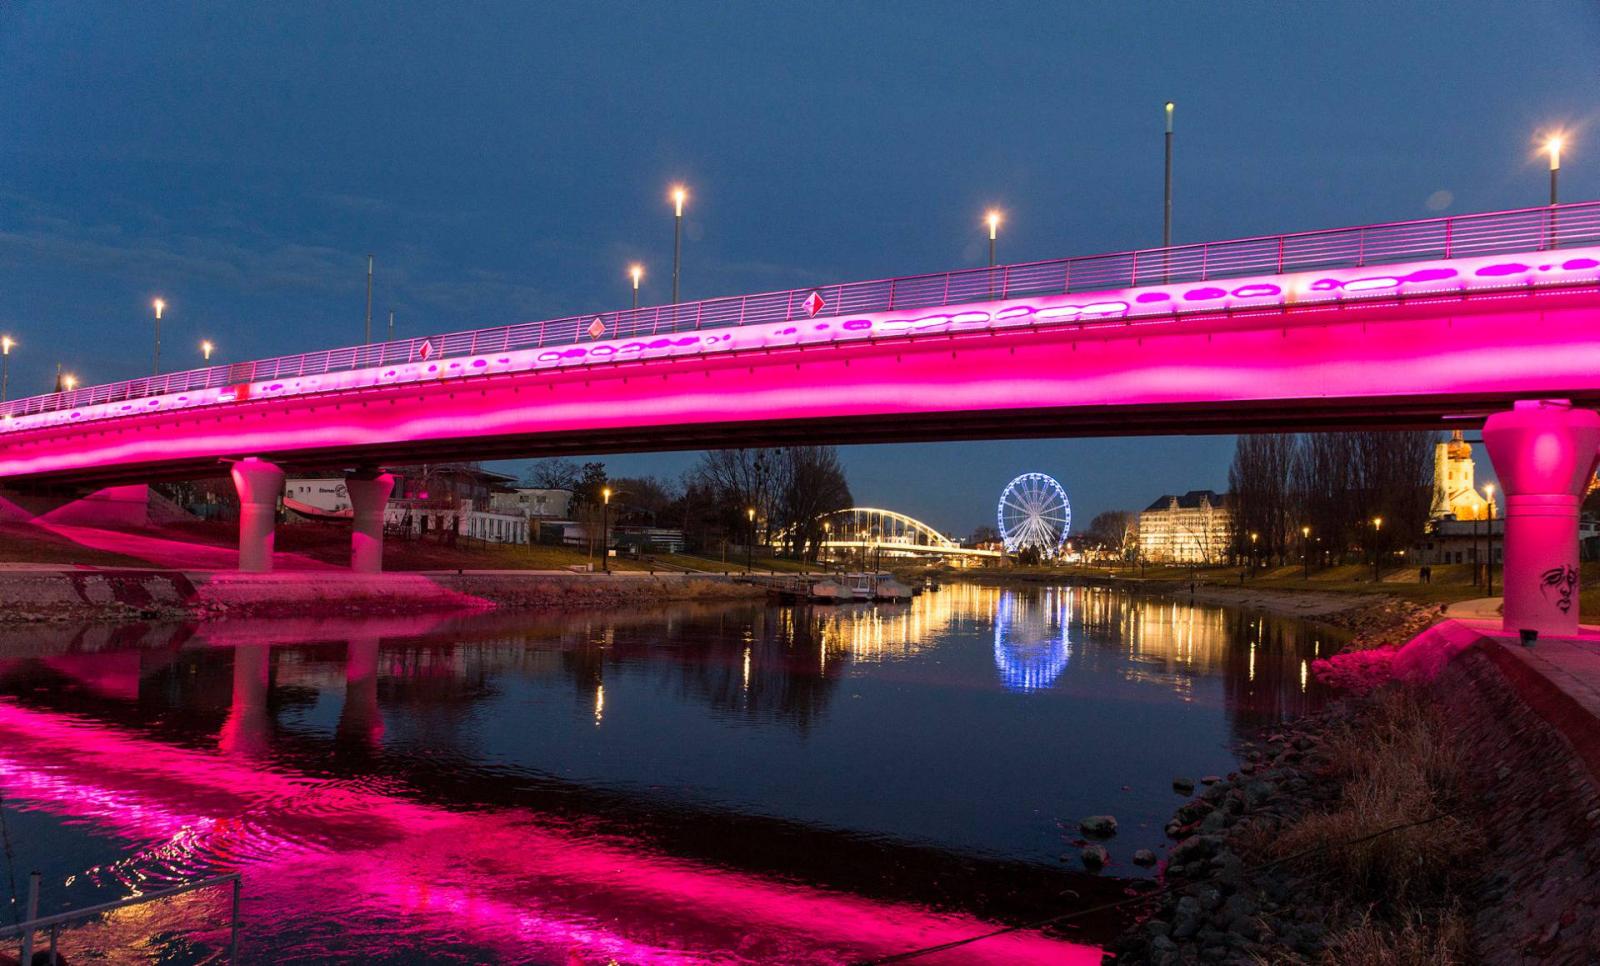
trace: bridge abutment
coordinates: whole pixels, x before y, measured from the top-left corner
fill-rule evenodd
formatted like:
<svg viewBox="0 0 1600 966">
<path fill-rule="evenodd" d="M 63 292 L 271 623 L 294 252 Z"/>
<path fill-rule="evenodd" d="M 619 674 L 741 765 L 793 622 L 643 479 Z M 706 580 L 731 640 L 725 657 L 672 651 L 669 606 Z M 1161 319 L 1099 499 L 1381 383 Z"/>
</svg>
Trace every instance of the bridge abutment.
<svg viewBox="0 0 1600 966">
<path fill-rule="evenodd" d="M 252 457 L 234 463 L 230 472 L 240 500 L 239 533 L 239 571 L 249 573 L 271 572 L 278 504 L 284 490 L 284 472 L 277 465 Z"/>
<path fill-rule="evenodd" d="M 380 573 L 383 568 L 383 540 L 385 507 L 395 485 L 395 477 L 387 473 L 363 470 L 346 475 L 346 487 L 352 506 L 353 518 L 351 558 L 351 569 L 358 573 Z"/>
<path fill-rule="evenodd" d="M 1600 412 L 1574 408 L 1567 399 L 1517 401 L 1513 410 L 1489 417 L 1482 435 L 1506 497 L 1503 628 L 1508 634 L 1530 629 L 1544 636 L 1576 636 L 1579 623 L 1578 523 L 1580 502 L 1600 454 Z"/>
</svg>

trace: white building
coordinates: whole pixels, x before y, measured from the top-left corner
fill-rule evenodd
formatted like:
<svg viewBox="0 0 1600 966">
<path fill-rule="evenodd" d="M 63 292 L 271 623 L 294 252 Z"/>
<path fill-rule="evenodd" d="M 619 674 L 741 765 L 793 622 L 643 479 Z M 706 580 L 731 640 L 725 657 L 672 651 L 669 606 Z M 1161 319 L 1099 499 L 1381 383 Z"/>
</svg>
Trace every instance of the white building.
<svg viewBox="0 0 1600 966">
<path fill-rule="evenodd" d="M 1209 490 L 1196 490 L 1180 495 L 1164 495 L 1139 514 L 1140 556 L 1151 563 L 1217 564 L 1225 561 L 1229 553 L 1232 523 L 1231 512 L 1226 505 L 1226 497 Z"/>
<path fill-rule="evenodd" d="M 491 494 L 491 509 L 496 512 L 512 514 L 519 513 L 525 517 L 555 519 L 564 519 L 568 517 L 574 494 L 571 490 L 517 487 L 508 492 Z"/>
</svg>

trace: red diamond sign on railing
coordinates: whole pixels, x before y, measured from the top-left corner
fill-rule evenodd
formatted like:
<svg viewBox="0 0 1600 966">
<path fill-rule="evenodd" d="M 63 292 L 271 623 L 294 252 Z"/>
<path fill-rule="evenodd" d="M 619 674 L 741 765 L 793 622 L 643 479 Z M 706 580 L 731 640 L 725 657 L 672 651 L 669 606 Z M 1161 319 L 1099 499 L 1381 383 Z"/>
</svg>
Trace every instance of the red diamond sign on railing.
<svg viewBox="0 0 1600 966">
<path fill-rule="evenodd" d="M 425 361 L 429 359 L 434 353 L 434 349 L 430 340 L 424 340 L 417 351 L 420 358 Z"/>
<path fill-rule="evenodd" d="M 817 291 L 813 290 L 802 303 L 802 307 L 805 311 L 808 317 L 814 318 L 824 307 L 826 303 L 822 296 Z"/>
<path fill-rule="evenodd" d="M 593 338 L 598 338 L 605 332 L 606 328 L 601 318 L 597 316 L 592 321 L 587 329 L 588 334 Z"/>
</svg>

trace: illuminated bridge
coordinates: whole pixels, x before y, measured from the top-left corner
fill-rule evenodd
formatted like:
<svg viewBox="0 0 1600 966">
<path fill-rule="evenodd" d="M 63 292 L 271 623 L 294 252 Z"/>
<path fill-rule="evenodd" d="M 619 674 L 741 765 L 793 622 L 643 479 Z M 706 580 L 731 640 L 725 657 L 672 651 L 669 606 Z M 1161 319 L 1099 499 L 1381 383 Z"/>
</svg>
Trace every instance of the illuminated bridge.
<svg viewBox="0 0 1600 966">
<path fill-rule="evenodd" d="M 393 483 L 381 467 L 406 462 L 774 444 L 1446 426 L 1490 420 L 1484 435 L 1509 499 L 1508 571 L 1514 571 L 1505 618 L 1575 626 L 1575 555 L 1563 551 L 1568 516 L 1576 546 L 1576 507 L 1565 469 L 1582 478 L 1600 442 L 1600 418 L 1588 410 L 1536 405 L 1542 398 L 1600 405 L 1600 201 L 1219 242 L 724 298 L 430 336 L 193 370 L 17 400 L 0 407 L 0 513 L 35 517 L 74 511 L 61 501 L 105 487 L 211 474 L 228 465 L 241 494 L 241 567 L 270 568 L 272 524 L 286 466 L 350 471 L 357 569 L 380 566 L 382 507 Z M 1516 536 L 1519 495 L 1527 512 L 1559 504 L 1561 539 Z"/>
<path fill-rule="evenodd" d="M 825 559 L 846 559 L 855 554 L 902 556 L 997 558 L 1004 556 L 998 551 L 968 548 L 921 521 L 891 510 L 867 507 L 852 507 L 835 511 L 819 518 L 824 534 L 821 549 Z"/>
</svg>

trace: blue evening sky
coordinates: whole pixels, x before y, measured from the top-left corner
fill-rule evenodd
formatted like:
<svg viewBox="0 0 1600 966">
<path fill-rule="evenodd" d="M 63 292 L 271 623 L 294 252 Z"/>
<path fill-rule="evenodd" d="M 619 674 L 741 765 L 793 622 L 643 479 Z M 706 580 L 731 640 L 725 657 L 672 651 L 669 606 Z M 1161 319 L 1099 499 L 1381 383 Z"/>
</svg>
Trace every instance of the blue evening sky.
<svg viewBox="0 0 1600 966">
<path fill-rule="evenodd" d="M 21 341 L 11 362 L 14 394 L 48 390 L 57 361 L 92 383 L 148 371 L 151 297 L 168 299 L 163 356 L 168 367 L 196 363 L 202 337 L 233 360 L 360 341 L 367 251 L 377 253 L 375 328 L 393 308 L 401 335 L 521 321 L 626 305 L 625 264 L 647 264 L 646 302 L 667 300 L 672 227 L 666 185 L 680 178 L 691 187 L 683 285 L 686 298 L 975 266 L 986 257 L 980 215 L 989 204 L 1006 209 L 1001 258 L 1015 262 L 1159 243 L 1162 101 L 1178 101 L 1175 239 L 1182 242 L 1544 203 L 1547 179 L 1534 137 L 1555 124 L 1575 130 L 1562 185 L 1566 201 L 1600 196 L 1600 137 L 1596 137 L 1600 7 L 1591 2 L 1315 3 L 746 3 L 60 2 L 0 0 L 0 329 Z M 1164 492 L 1225 485 L 1230 436 L 861 446 L 844 451 L 857 500 L 898 509 L 959 533 L 989 520 L 1000 487 L 1018 471 L 1049 471 L 1068 487 L 1080 522 L 1102 509 L 1141 507 Z M 614 473 L 679 474 L 694 454 L 607 456 Z"/>
</svg>

